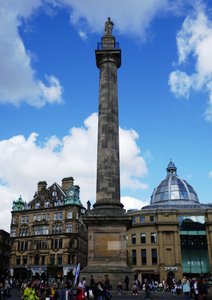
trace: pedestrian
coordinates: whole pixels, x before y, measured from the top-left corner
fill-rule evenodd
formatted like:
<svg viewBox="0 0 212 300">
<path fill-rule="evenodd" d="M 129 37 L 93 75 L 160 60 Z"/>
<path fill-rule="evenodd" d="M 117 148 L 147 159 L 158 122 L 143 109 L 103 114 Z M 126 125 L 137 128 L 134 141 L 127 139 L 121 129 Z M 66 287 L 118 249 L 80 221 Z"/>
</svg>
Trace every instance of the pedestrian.
<svg viewBox="0 0 212 300">
<path fill-rule="evenodd" d="M 143 300 L 148 298 L 152 300 L 153 300 L 152 293 L 151 295 L 150 287 L 149 283 L 147 279 L 144 279 L 144 286 L 143 284 L 144 290 L 144 295 L 142 299 Z"/>
<path fill-rule="evenodd" d="M 105 293 L 104 298 L 105 300 L 109 300 L 111 297 L 111 288 L 109 278 L 107 274 L 105 276 L 104 289 Z"/>
<path fill-rule="evenodd" d="M 76 300 L 82 300 L 86 299 L 85 293 L 83 287 L 84 286 L 80 283 L 79 282 L 76 292 Z"/>
<path fill-rule="evenodd" d="M 124 281 L 126 287 L 126 291 L 130 290 L 129 289 L 129 277 L 130 276 L 126 275 Z"/>
<path fill-rule="evenodd" d="M 199 296 L 199 300 L 205 300 L 206 296 L 207 292 L 208 294 L 207 286 L 206 282 L 204 278 L 200 278 L 200 279 L 197 285 L 198 289 Z"/>
<path fill-rule="evenodd" d="M 94 292 L 94 296 L 95 300 L 103 300 L 104 294 L 104 286 L 102 282 L 100 277 L 99 276 L 95 285 Z"/>
<path fill-rule="evenodd" d="M 25 289 L 23 295 L 24 296 L 24 300 L 39 300 L 39 298 L 37 294 L 37 290 L 36 292 L 34 284 L 30 282 Z"/>
<path fill-rule="evenodd" d="M 198 282 L 196 278 L 193 278 L 193 296 L 194 300 L 199 300 L 199 295 L 198 286 Z"/>
<path fill-rule="evenodd" d="M 117 289 L 119 294 L 122 294 L 122 283 L 120 282 L 118 282 Z"/>
<path fill-rule="evenodd" d="M 191 290 L 190 285 L 190 281 L 185 277 L 187 276 L 184 276 L 181 282 L 182 287 L 182 291 L 184 295 L 184 299 L 186 300 L 190 300 L 190 294 Z"/>
<path fill-rule="evenodd" d="M 133 295 L 137 295 L 138 293 L 138 287 L 136 281 L 134 281 L 132 288 L 132 293 Z"/>
</svg>

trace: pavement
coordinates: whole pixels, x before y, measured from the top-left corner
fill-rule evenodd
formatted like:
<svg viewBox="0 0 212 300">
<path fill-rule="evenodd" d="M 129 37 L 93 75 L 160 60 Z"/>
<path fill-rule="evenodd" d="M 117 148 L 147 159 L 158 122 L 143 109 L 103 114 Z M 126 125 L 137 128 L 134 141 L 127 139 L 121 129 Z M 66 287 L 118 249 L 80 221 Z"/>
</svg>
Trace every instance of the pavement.
<svg viewBox="0 0 212 300">
<path fill-rule="evenodd" d="M 123 291 L 122 294 L 117 293 L 117 291 L 114 291 L 113 293 L 112 300 L 123 300 L 121 299 L 128 300 L 135 300 L 139 299 L 140 300 L 143 298 L 144 294 L 144 292 L 140 291 L 139 290 L 138 295 L 132 295 L 132 293 L 131 291 L 125 292 L 127 291 Z M 169 292 L 151 292 L 153 300 L 183 300 L 183 294 L 177 295 L 173 295 Z M 19 290 L 17 289 L 12 289 L 11 292 L 11 297 L 9 298 L 4 299 L 6 300 L 19 300 L 21 299 Z M 212 300 L 212 289 L 210 289 L 209 292 L 209 294 L 207 295 L 205 300 Z"/>
<path fill-rule="evenodd" d="M 179 295 L 172 295 L 172 293 L 170 292 L 151 292 L 152 298 L 154 300 L 184 300 L 184 297 L 182 293 Z M 144 295 L 144 292 L 140 291 L 139 290 L 138 295 L 132 295 L 132 292 L 124 292 L 121 294 L 117 294 L 117 292 L 114 292 L 113 295 L 112 299 L 115 300 L 122 300 L 120 299 L 129 300 L 133 300 L 139 299 L 139 300 L 143 299 Z M 212 300 L 212 290 L 210 290 L 208 295 L 206 296 L 205 300 Z"/>
</svg>

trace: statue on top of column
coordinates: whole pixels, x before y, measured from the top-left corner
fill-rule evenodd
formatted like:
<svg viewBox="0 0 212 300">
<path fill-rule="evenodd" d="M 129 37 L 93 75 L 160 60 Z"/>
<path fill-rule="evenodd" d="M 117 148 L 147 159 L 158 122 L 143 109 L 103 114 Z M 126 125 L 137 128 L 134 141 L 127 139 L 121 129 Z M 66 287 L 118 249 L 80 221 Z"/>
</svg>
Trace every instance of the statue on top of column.
<svg viewBox="0 0 212 300">
<path fill-rule="evenodd" d="M 112 34 L 113 26 L 114 24 L 111 20 L 109 16 L 108 19 L 105 23 L 105 27 L 104 32 L 105 30 L 105 35 L 107 35 L 111 36 Z"/>
</svg>

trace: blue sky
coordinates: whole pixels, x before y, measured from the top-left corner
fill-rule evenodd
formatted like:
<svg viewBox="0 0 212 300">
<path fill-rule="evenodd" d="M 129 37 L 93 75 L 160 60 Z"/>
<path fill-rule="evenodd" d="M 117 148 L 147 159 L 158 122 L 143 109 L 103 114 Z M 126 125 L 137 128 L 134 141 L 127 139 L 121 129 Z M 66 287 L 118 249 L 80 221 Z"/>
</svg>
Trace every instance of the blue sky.
<svg viewBox="0 0 212 300">
<path fill-rule="evenodd" d="M 98 89 L 99 72 L 95 62 L 95 49 L 104 31 L 104 23 L 109 15 L 114 23 L 114 33 L 122 51 L 122 65 L 118 72 L 118 85 L 121 169 L 121 199 L 126 209 L 139 208 L 148 203 L 153 190 L 166 176 L 166 168 L 171 158 L 177 167 L 179 176 L 189 182 L 195 188 L 201 203 L 210 203 L 212 199 L 212 161 L 211 157 L 212 141 L 211 137 L 212 123 L 212 8 L 210 1 L 128 0 L 42 0 L 0 0 L 0 185 L 0 227 L 9 231 L 12 202 L 22 195 L 24 201 L 30 201 L 35 193 L 38 181 L 46 180 L 49 186 L 56 181 L 60 184 L 63 177 L 73 176 L 76 184 L 80 185 L 82 202 L 85 206 L 87 201 L 95 202 Z"/>
</svg>

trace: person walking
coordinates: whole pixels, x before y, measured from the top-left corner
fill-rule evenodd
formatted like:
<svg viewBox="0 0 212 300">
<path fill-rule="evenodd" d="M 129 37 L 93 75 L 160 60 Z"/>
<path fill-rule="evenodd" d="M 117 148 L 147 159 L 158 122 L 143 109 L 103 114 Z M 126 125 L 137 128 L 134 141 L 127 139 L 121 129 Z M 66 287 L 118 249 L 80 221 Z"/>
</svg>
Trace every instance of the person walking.
<svg viewBox="0 0 212 300">
<path fill-rule="evenodd" d="M 142 299 L 142 300 L 146 299 L 150 299 L 153 300 L 153 298 L 151 292 L 150 286 L 148 280 L 146 279 L 144 279 L 144 286 L 143 284 L 144 290 L 144 295 Z"/>
</svg>

